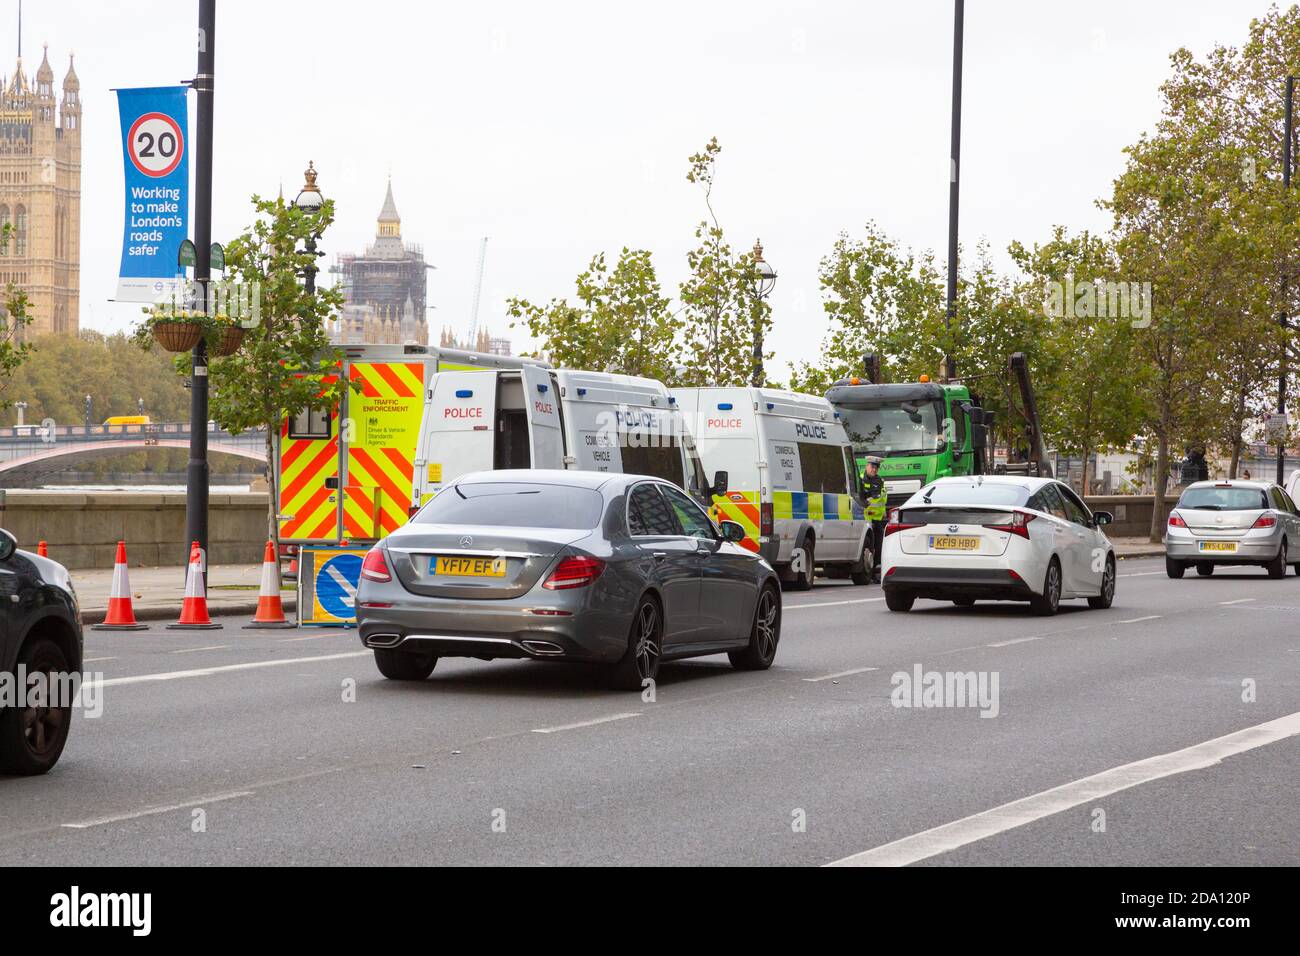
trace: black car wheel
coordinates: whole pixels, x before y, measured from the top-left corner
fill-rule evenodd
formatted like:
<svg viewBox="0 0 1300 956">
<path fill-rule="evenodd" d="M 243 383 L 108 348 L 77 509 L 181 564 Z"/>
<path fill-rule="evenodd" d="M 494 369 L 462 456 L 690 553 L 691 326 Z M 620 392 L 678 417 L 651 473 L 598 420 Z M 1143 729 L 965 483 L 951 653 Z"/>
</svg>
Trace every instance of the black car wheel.
<svg viewBox="0 0 1300 956">
<path fill-rule="evenodd" d="M 1172 579 L 1181 579 L 1184 575 L 1186 568 L 1184 562 L 1174 559 L 1166 557 L 1166 572 L 1168 577 Z"/>
<path fill-rule="evenodd" d="M 44 706 L 14 707 L 0 710 L 0 772 L 33 775 L 45 774 L 57 763 L 66 743 L 72 715 L 71 701 L 55 701 L 47 698 Z M 69 672 L 66 657 L 57 644 L 46 638 L 37 638 L 26 644 L 19 656 L 18 665 L 30 677 L 39 672 L 47 676 L 47 695 L 58 683 L 57 678 Z M 56 702 L 63 706 L 48 706 Z"/>
<path fill-rule="evenodd" d="M 1089 606 L 1095 609 L 1105 609 L 1112 606 L 1116 581 L 1116 569 L 1113 557 L 1108 556 L 1100 592 L 1098 596 L 1087 598 Z"/>
<path fill-rule="evenodd" d="M 424 653 L 376 648 L 374 652 L 377 667 L 384 677 L 393 680 L 422 681 L 428 678 L 435 668 L 438 658 L 434 653 Z"/>
<path fill-rule="evenodd" d="M 909 612 L 912 608 L 916 599 L 914 595 L 903 593 L 897 591 L 885 590 L 885 602 L 888 609 L 894 612 Z"/>
<path fill-rule="evenodd" d="M 775 588 L 769 585 L 764 587 L 758 599 L 749 644 L 745 649 L 729 652 L 728 656 L 733 667 L 742 670 L 766 670 L 773 664 L 780 637 L 781 611 L 779 596 Z"/>
<path fill-rule="evenodd" d="M 628 646 L 623 658 L 611 668 L 610 681 L 614 688 L 626 690 L 641 690 L 647 681 L 655 681 L 659 669 L 662 646 L 662 619 L 658 603 L 649 596 L 642 598 L 633 617 L 629 635 Z"/>
<path fill-rule="evenodd" d="M 1214 567 L 1213 563 L 1201 561 L 1203 562 L 1197 562 L 1196 569 L 1198 575 L 1207 577 L 1212 575 L 1214 571 Z"/>
<path fill-rule="evenodd" d="M 1034 596 L 1031 600 L 1031 605 L 1035 613 L 1044 616 L 1051 616 L 1056 614 L 1059 607 L 1061 591 L 1061 569 L 1057 560 L 1054 556 L 1049 563 L 1044 582 L 1042 594 Z"/>
<path fill-rule="evenodd" d="M 1275 559 L 1266 565 L 1268 576 L 1275 579 L 1283 578 L 1285 576 L 1287 564 L 1287 543 L 1284 537 L 1280 545 L 1278 554 Z"/>
<path fill-rule="evenodd" d="M 954 605 L 965 608 L 972 607 L 976 602 L 975 598 L 969 597 L 958 597 L 952 599 Z"/>
</svg>

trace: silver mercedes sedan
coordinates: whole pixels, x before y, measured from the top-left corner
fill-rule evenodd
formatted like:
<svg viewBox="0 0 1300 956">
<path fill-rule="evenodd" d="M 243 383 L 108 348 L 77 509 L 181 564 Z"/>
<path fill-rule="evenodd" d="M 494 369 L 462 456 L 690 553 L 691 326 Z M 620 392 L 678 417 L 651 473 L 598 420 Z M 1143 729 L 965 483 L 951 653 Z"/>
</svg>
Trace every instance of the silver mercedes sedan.
<svg viewBox="0 0 1300 956">
<path fill-rule="evenodd" d="M 1272 578 L 1284 578 L 1289 563 L 1300 562 L 1300 517 L 1295 504 L 1281 487 L 1269 482 L 1237 480 L 1195 482 L 1186 488 L 1168 518 L 1165 538 L 1167 575 L 1172 578 L 1181 578 L 1187 567 L 1194 566 L 1201 576 L 1211 575 L 1217 565 L 1257 565 L 1265 567 Z M 1296 563 L 1296 570 L 1300 575 L 1300 563 Z"/>
<path fill-rule="evenodd" d="M 656 677 L 661 661 L 726 652 L 735 668 L 761 671 L 772 665 L 780 638 L 781 596 L 778 576 L 767 562 L 739 545 L 745 529 L 728 521 L 718 527 L 689 496 L 673 484 L 651 477 L 576 471 L 506 470 L 468 474 L 439 492 L 406 525 L 377 544 L 363 561 L 356 605 L 360 640 L 373 651 L 380 673 L 393 680 L 424 680 L 442 657 L 510 658 L 601 663 L 615 687 L 639 690 Z"/>
</svg>

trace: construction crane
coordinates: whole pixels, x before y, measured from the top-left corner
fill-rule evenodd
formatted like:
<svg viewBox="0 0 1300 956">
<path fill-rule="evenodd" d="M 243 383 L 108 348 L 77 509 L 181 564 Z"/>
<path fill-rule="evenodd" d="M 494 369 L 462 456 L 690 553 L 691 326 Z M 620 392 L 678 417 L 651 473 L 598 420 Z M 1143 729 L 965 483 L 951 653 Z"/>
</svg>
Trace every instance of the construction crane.
<svg viewBox="0 0 1300 956">
<path fill-rule="evenodd" d="M 479 310 L 484 275 L 486 251 L 489 236 L 484 236 L 482 241 L 478 263 L 476 283 L 472 307 L 472 321 L 468 347 L 472 349 L 477 341 Z"/>
</svg>

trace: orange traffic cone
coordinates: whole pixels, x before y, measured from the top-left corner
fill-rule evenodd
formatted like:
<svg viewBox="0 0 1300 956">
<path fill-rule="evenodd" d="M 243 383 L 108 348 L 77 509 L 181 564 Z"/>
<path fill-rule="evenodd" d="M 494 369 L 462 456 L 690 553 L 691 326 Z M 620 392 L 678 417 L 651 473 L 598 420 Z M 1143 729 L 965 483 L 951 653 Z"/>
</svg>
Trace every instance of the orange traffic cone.
<svg viewBox="0 0 1300 956">
<path fill-rule="evenodd" d="M 219 629 L 224 625 L 212 623 L 209 617 L 204 584 L 202 562 L 202 552 L 196 540 L 192 545 L 182 609 L 178 622 L 165 626 L 169 629 Z"/>
<path fill-rule="evenodd" d="M 39 540 L 37 550 L 37 555 L 41 557 L 48 557 L 48 546 L 46 540 Z"/>
<path fill-rule="evenodd" d="M 118 541 L 106 618 L 101 624 L 92 625 L 92 629 L 103 630 L 133 630 L 146 629 L 147 625 L 137 622 L 133 612 L 125 545 L 124 541 Z M 45 542 L 41 541 L 38 553 L 44 554 Z"/>
<path fill-rule="evenodd" d="M 259 595 L 256 613 L 252 622 L 243 626 L 247 629 L 294 628 L 294 623 L 286 621 L 283 610 L 280 592 L 280 572 L 278 559 L 273 541 L 268 540 L 265 547 Z"/>
</svg>

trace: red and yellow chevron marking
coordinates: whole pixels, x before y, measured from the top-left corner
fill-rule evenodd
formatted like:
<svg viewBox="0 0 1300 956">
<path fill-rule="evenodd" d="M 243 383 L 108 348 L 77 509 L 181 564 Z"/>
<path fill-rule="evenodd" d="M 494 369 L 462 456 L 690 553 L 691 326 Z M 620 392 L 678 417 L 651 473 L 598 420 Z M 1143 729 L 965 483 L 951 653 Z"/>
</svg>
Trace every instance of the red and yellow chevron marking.
<svg viewBox="0 0 1300 956">
<path fill-rule="evenodd" d="M 287 517 L 279 522 L 280 538 L 294 540 L 337 540 L 339 536 L 337 514 L 337 492 L 325 486 L 326 479 L 338 477 L 339 468 L 337 413 L 334 413 L 331 439 L 292 439 L 288 437 L 288 419 L 281 423 L 278 470 L 279 514 Z M 328 386 L 337 380 L 337 376 L 324 376 L 321 383 Z"/>
<path fill-rule="evenodd" d="M 355 429 L 354 439 L 348 446 L 347 482 L 343 500 L 345 536 L 363 540 L 380 538 L 406 523 L 411 502 L 414 470 L 413 462 L 423 410 L 424 363 L 354 363 L 350 369 L 350 378 L 360 385 L 361 392 L 351 394 L 349 410 Z"/>
<path fill-rule="evenodd" d="M 338 432 L 328 440 L 289 439 L 283 430 L 281 440 L 280 473 L 280 514 L 285 517 L 280 523 L 281 539 L 338 540 L 336 493 L 325 486 L 325 480 L 338 476 Z"/>
<path fill-rule="evenodd" d="M 714 513 L 717 521 L 729 520 L 740 524 L 746 530 L 746 536 L 740 543 L 742 547 L 754 552 L 759 552 L 760 519 L 759 492 L 730 491 L 723 495 L 714 496 Z"/>
</svg>

